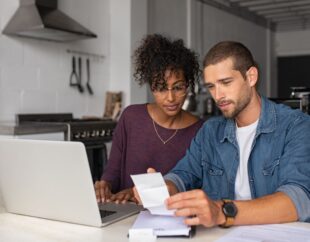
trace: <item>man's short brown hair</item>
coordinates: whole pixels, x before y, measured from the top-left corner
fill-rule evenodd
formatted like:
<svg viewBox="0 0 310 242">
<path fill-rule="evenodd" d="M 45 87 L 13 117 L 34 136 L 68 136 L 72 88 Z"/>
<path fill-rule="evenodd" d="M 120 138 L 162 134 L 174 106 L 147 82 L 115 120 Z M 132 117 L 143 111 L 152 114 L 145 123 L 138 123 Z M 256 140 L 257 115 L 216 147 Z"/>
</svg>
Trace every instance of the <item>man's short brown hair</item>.
<svg viewBox="0 0 310 242">
<path fill-rule="evenodd" d="M 207 66 L 216 64 L 227 59 L 228 58 L 232 58 L 234 71 L 235 70 L 240 71 L 240 72 L 244 78 L 246 77 L 246 73 L 249 68 L 253 66 L 257 68 L 258 68 L 256 63 L 249 49 L 241 43 L 233 41 L 224 41 L 218 43 L 211 48 L 206 55 L 203 62 L 203 68 L 207 67 Z"/>
</svg>

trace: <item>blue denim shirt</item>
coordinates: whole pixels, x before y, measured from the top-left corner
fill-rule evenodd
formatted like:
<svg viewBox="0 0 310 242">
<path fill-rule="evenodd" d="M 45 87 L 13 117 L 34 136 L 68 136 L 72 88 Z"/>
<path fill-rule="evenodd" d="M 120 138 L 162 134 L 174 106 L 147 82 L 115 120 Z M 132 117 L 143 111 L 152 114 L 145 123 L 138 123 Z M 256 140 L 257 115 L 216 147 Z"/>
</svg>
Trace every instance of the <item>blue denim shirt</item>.
<svg viewBox="0 0 310 242">
<path fill-rule="evenodd" d="M 286 106 L 274 103 L 262 96 L 262 109 L 248 162 L 248 172 L 251 195 L 253 199 L 280 191 L 288 195 L 292 200 L 295 205 L 300 221 L 306 221 L 310 222 L 310 116 L 298 110 L 293 110 Z M 177 187 L 179 191 L 183 191 L 195 189 L 203 189 L 209 197 L 215 200 L 226 198 L 235 199 L 235 183 L 237 171 L 239 164 L 239 149 L 236 137 L 236 126 L 234 120 L 221 117 L 216 117 L 207 121 L 199 131 L 196 136 L 192 141 L 190 146 L 185 155 L 171 171 L 165 177 L 166 180 L 171 180 Z"/>
</svg>

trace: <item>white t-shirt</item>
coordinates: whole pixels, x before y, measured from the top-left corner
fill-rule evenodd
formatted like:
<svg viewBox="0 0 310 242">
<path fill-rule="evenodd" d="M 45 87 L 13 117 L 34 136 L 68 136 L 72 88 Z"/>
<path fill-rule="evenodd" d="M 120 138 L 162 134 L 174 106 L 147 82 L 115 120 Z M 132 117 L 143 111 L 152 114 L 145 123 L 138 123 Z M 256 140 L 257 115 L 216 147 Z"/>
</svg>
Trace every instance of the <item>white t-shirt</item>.
<svg viewBox="0 0 310 242">
<path fill-rule="evenodd" d="M 236 200 L 247 200 L 251 199 L 251 192 L 249 183 L 248 170 L 248 161 L 250 154 L 252 145 L 255 135 L 258 122 L 258 119 L 257 121 L 247 126 L 238 128 L 237 126 L 236 131 L 237 140 L 239 147 L 239 156 L 240 154 L 239 166 L 237 172 L 235 184 L 235 196 Z"/>
</svg>

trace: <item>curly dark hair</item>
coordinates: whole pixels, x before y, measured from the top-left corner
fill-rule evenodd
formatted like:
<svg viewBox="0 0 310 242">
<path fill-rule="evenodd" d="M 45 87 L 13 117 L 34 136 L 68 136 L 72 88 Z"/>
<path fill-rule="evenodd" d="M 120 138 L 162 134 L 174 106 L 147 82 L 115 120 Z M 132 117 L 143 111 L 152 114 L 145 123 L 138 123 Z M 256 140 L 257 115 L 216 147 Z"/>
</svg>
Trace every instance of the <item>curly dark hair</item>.
<svg viewBox="0 0 310 242">
<path fill-rule="evenodd" d="M 159 34 L 153 34 L 151 35 L 147 35 L 142 41 L 140 46 L 136 50 L 133 57 L 134 59 L 135 69 L 134 76 L 137 82 L 141 85 L 148 83 L 152 91 L 156 90 L 158 88 L 166 85 L 165 74 L 165 70 L 178 71 L 182 70 L 184 74 L 186 85 L 190 87 L 190 91 L 194 94 L 195 83 L 198 79 L 201 72 L 199 66 L 197 54 L 184 46 L 183 40 L 179 39 L 173 41 Z"/>
</svg>

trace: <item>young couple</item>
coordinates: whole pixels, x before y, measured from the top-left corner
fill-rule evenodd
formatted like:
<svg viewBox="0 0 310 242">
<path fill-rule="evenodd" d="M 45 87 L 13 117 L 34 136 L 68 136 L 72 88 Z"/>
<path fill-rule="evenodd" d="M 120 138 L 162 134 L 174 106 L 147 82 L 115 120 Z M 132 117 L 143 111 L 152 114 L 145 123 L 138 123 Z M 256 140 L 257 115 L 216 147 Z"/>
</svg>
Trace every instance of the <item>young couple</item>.
<svg viewBox="0 0 310 242">
<path fill-rule="evenodd" d="M 310 221 L 310 116 L 282 105 L 276 104 L 259 94 L 256 87 L 259 77 L 259 71 L 251 53 L 243 44 L 231 41 L 220 42 L 210 49 L 203 61 L 203 77 L 206 86 L 223 115 L 219 117 L 212 118 L 204 123 L 181 108 L 188 92 L 193 90 L 194 83 L 199 74 L 199 69 L 196 54 L 184 47 L 183 42 L 179 40 L 173 42 L 159 35 L 149 35 L 135 53 L 136 67 L 135 75 L 138 81 L 149 84 L 155 99 L 154 103 L 141 105 L 133 105 L 124 110 L 115 134 L 108 166 L 100 181 L 95 184 L 98 201 L 107 201 L 124 202 L 128 200 L 138 202 L 139 198 L 134 193 L 129 175 L 155 170 L 163 173 L 171 196 L 166 202 L 168 209 L 176 209 L 176 216 L 186 216 L 185 223 L 189 225 L 219 226 L 228 227 L 234 225 L 280 223 L 295 221 Z"/>
</svg>

